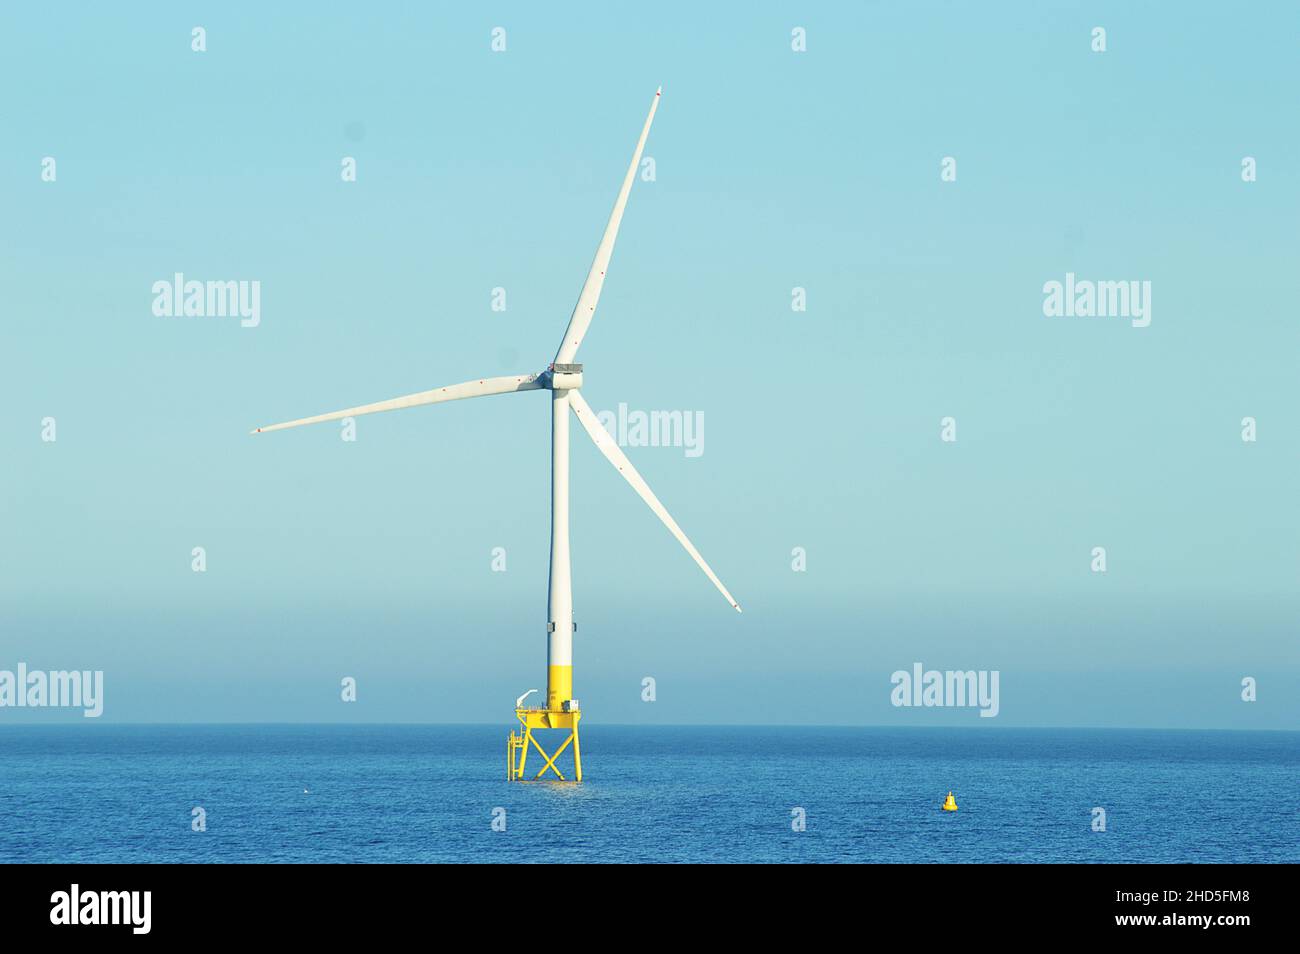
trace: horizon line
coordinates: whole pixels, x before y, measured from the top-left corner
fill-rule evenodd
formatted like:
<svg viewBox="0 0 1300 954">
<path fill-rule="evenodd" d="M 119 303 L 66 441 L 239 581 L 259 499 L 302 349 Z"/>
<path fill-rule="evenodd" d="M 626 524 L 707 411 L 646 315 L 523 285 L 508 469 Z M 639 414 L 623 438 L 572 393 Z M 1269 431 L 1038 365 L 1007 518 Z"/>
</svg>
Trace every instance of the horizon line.
<svg viewBox="0 0 1300 954">
<path fill-rule="evenodd" d="M 954 729 L 986 731 L 1011 730 L 1054 731 L 1063 730 L 1084 731 L 1232 732 L 1272 732 L 1300 734 L 1300 729 L 1275 727 L 1137 726 L 1059 725 L 992 725 L 981 723 L 966 725 L 872 725 L 837 723 L 621 723 L 599 723 L 603 727 L 661 729 L 669 728 L 806 729 L 852 729 L 921 730 Z M 63 727 L 103 725 L 123 727 L 367 727 L 484 727 L 499 728 L 505 722 L 411 722 L 389 721 L 363 722 L 294 721 L 197 721 L 189 722 L 70 720 L 54 722 L 30 721 L 0 723 L 0 729 L 8 727 Z"/>
</svg>

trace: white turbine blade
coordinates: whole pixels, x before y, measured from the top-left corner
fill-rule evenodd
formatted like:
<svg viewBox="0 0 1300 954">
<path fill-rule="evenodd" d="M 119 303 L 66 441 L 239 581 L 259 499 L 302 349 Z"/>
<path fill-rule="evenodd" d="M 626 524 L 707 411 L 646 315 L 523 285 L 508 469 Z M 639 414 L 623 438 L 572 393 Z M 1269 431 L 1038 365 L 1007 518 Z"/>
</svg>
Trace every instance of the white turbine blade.
<svg viewBox="0 0 1300 954">
<path fill-rule="evenodd" d="M 260 433 L 366 414 L 482 396 L 538 389 L 543 388 L 534 374 L 481 379 L 420 392 L 388 400 L 309 417 L 257 428 L 249 433 Z"/>
<path fill-rule="evenodd" d="M 567 391 L 571 407 L 579 420 L 600 451 L 616 468 L 676 538 L 727 600 L 729 604 L 739 612 L 741 608 L 630 462 L 621 449 L 600 423 L 595 414 L 576 389 Z"/>
<path fill-rule="evenodd" d="M 554 360 L 558 365 L 572 362 L 594 315 L 614 247 L 619 228 L 647 138 L 660 98 L 662 86 L 655 95 L 634 153 L 592 264 L 558 351 Z"/>
</svg>

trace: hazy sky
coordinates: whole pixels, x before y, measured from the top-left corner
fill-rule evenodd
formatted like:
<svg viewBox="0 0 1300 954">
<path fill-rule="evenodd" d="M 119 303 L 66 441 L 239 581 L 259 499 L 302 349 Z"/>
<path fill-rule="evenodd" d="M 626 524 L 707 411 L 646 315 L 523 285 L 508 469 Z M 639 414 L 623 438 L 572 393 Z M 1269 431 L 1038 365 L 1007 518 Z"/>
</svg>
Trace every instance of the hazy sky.
<svg viewBox="0 0 1300 954">
<path fill-rule="evenodd" d="M 358 419 L 355 443 L 334 424 L 251 438 L 251 427 L 489 375 L 539 371 L 552 359 L 657 85 L 665 91 L 647 147 L 657 178 L 636 183 L 595 322 L 579 355 L 592 407 L 701 414 L 704 448 L 629 447 L 626 452 L 746 610 L 738 616 L 575 426 L 572 457 L 576 691 L 590 721 L 1294 727 L 1300 723 L 1297 303 L 1300 133 L 1294 120 L 1298 11 L 1277 4 L 1265 18 L 1197 4 L 819 4 L 815 7 L 515 3 L 470 11 L 418 3 L 302 13 L 278 6 L 7 7 L 0 16 L 0 283 L 0 668 L 104 669 L 106 721 L 511 721 L 514 696 L 544 684 L 550 409 L 546 394 L 509 395 Z M 892 707 L 890 673 L 913 666 L 1000 671 L 1000 713 Z M 192 279 L 260 281 L 260 322 L 154 316 L 152 284 L 179 272 Z M 1043 316 L 1043 284 L 1079 279 L 1151 281 L 1151 324 Z M 71 712 L 0 709 L 0 720 L 88 721 Z M 359 702 L 339 701 L 341 677 L 358 679 Z M 1258 679 L 1258 702 L 1240 701 L 1244 676 Z M 1092 52 L 1092 27 L 1107 28 L 1107 52 Z M 357 182 L 341 181 L 342 157 L 356 158 Z M 940 181 L 943 157 L 956 158 L 957 181 Z M 207 52 L 191 51 L 193 26 L 205 27 Z M 1257 419 L 1258 441 L 1242 442 L 1244 416 Z M 193 547 L 206 548 L 207 572 L 191 571 Z M 1090 571 L 1096 546 L 1107 548 L 1107 572 Z M 507 572 L 492 572 L 492 548 L 505 547 Z M 1256 158 L 1258 181 L 1242 182 L 1244 156 Z M 657 702 L 641 701 L 645 676 L 657 679 Z M 794 27 L 806 28 L 807 52 L 790 49 Z"/>
</svg>

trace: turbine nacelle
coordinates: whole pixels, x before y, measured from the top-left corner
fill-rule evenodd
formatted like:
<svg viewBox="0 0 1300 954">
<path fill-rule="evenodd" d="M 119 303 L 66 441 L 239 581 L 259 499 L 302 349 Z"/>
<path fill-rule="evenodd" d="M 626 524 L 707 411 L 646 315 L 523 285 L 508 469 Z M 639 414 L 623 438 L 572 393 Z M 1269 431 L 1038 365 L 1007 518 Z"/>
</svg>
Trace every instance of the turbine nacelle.
<svg viewBox="0 0 1300 954">
<path fill-rule="evenodd" d="M 545 388 L 557 391 L 565 391 L 580 388 L 583 382 L 583 365 L 570 363 L 552 363 L 539 379 Z"/>
</svg>

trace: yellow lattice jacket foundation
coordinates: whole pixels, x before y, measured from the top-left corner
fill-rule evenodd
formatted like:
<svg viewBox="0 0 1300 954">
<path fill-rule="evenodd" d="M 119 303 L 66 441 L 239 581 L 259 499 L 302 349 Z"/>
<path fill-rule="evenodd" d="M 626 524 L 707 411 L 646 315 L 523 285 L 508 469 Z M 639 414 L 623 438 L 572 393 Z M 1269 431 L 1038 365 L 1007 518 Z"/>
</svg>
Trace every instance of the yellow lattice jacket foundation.
<svg viewBox="0 0 1300 954">
<path fill-rule="evenodd" d="M 549 666 L 548 672 L 547 707 L 527 707 L 520 704 L 515 710 L 522 732 L 511 732 L 507 746 L 507 777 L 509 781 L 536 781 L 552 771 L 558 781 L 569 781 L 561 767 L 561 756 L 572 746 L 573 782 L 582 781 L 579 729 L 581 714 L 578 701 L 571 698 L 572 666 Z M 548 754 L 534 733 L 542 730 L 567 730 L 558 748 Z M 540 770 L 530 778 L 527 774 L 527 765 L 530 749 L 535 749 L 542 761 Z"/>
</svg>

